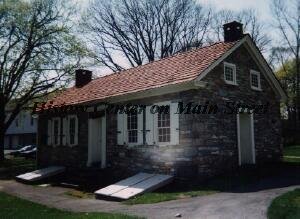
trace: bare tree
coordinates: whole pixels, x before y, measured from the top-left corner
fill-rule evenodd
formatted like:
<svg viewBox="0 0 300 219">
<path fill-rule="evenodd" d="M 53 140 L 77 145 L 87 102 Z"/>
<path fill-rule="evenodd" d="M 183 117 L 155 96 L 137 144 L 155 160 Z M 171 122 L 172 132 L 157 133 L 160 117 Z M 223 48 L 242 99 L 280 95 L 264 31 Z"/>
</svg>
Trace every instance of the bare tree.
<svg viewBox="0 0 300 219">
<path fill-rule="evenodd" d="M 288 94 L 290 94 L 288 104 L 294 109 L 293 111 L 295 114 L 294 121 L 299 121 L 300 119 L 300 56 L 299 58 L 300 52 L 300 0 L 289 0 L 283 1 L 277 0 L 273 0 L 271 6 L 272 11 L 274 16 L 274 23 L 276 28 L 278 32 L 278 38 L 277 47 L 273 48 L 273 53 L 276 59 L 278 64 L 284 71 L 289 72 L 285 68 L 285 64 L 289 62 L 294 62 L 295 74 L 291 84 L 289 85 L 291 89 L 289 90 Z"/>
<path fill-rule="evenodd" d="M 66 83 L 73 68 L 78 65 L 83 50 L 75 37 L 70 34 L 70 11 L 63 1 L 53 0 L 44 1 L 40 0 L 23 1 L 21 0 L 2 0 L 0 3 L 0 161 L 4 159 L 4 137 L 7 129 L 23 107 L 31 101 L 44 95 L 49 91 Z M 10 105 L 10 114 L 5 113 L 7 107 L 10 102 L 14 102 L 13 106 Z"/>
<path fill-rule="evenodd" d="M 120 63 L 120 56 L 125 58 L 126 62 L 132 67 L 136 66 L 162 58 L 167 57 L 179 51 L 188 49 L 192 46 L 201 46 L 207 32 L 210 19 L 210 10 L 205 10 L 193 0 L 142 0 L 138 1 L 132 0 L 115 0 L 109 1 L 99 0 L 92 3 L 87 12 L 88 15 L 83 26 L 88 35 L 89 42 L 94 53 L 94 58 L 105 66 L 114 71 L 122 70 L 126 67 Z"/>
<path fill-rule="evenodd" d="M 217 40 L 218 41 L 223 40 L 223 24 L 236 20 L 243 23 L 245 32 L 248 32 L 258 47 L 262 52 L 266 52 L 270 45 L 271 41 L 265 30 L 265 26 L 263 22 L 259 20 L 258 16 L 256 11 L 252 9 L 246 9 L 239 12 L 235 12 L 231 10 L 223 10 L 217 11 L 213 13 L 210 25 L 210 30 L 211 32 L 209 36 L 209 41 L 213 42 Z"/>
</svg>

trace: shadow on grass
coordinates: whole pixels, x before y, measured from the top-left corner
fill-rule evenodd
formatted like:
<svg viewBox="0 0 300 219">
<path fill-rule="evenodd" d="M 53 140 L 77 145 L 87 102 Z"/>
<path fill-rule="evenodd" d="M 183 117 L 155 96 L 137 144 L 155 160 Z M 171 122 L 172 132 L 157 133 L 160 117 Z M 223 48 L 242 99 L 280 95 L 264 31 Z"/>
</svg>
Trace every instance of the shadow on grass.
<svg viewBox="0 0 300 219">
<path fill-rule="evenodd" d="M 34 159 L 28 158 L 28 159 L 21 157 L 9 157 L 11 158 L 6 158 L 4 161 L 0 162 L 0 180 L 10 180 L 15 178 L 15 176 L 28 172 L 32 171 L 36 169 L 36 160 Z"/>
</svg>

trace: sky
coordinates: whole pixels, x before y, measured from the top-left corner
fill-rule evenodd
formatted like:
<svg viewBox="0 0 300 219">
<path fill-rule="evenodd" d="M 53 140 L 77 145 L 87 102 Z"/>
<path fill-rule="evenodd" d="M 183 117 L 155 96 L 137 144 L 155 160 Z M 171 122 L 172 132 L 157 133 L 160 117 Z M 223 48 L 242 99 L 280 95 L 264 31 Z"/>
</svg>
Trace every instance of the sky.
<svg viewBox="0 0 300 219">
<path fill-rule="evenodd" d="M 205 5 L 210 5 L 214 7 L 216 7 L 216 9 L 228 9 L 236 11 L 239 11 L 244 9 L 251 8 L 256 9 L 259 14 L 263 20 L 268 20 L 272 19 L 272 18 L 269 5 L 270 5 L 270 0 L 196 0 L 199 2 Z"/>
<path fill-rule="evenodd" d="M 252 8 L 256 10 L 257 10 L 262 19 L 266 20 L 270 20 L 272 17 L 271 18 L 271 13 L 269 8 L 270 2 L 272 0 L 196 0 L 199 2 L 205 5 L 214 7 L 217 9 L 230 9 L 235 11 L 239 11 L 243 9 Z M 85 6 L 86 6 L 89 1 L 90 0 L 71 0 L 78 3 L 84 7 Z"/>
<path fill-rule="evenodd" d="M 250 8 L 256 10 L 259 16 L 259 19 L 265 23 L 272 23 L 272 16 L 270 8 L 270 4 L 272 0 L 195 0 L 204 5 L 205 6 L 209 6 L 216 9 L 217 10 L 225 9 L 229 9 L 235 11 L 240 11 L 244 9 L 248 9 Z M 71 0 L 74 2 L 78 3 L 80 7 L 80 8 L 84 10 L 88 4 L 89 0 Z M 110 70 L 106 70 L 102 69 L 100 71 L 100 75 L 106 74 L 110 72 Z M 273 38 L 274 38 L 273 34 L 271 34 Z"/>
<path fill-rule="evenodd" d="M 270 1 L 271 0 L 196 0 L 199 2 L 205 5 L 210 5 L 215 7 L 218 9 L 229 9 L 238 11 L 244 9 L 249 8 L 253 8 L 257 10 L 262 17 L 262 18 L 266 19 L 270 19 L 271 18 L 271 14 L 269 9 Z M 78 3 L 83 6 L 84 6 L 90 1 L 88 0 L 71 0 Z"/>
</svg>

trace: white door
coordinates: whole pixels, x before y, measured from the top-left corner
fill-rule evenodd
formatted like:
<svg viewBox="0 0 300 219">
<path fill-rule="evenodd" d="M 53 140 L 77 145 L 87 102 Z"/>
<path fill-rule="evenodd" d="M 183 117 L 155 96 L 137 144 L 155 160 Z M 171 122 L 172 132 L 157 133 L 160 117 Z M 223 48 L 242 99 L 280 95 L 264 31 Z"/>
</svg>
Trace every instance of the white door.
<svg viewBox="0 0 300 219">
<path fill-rule="evenodd" d="M 253 114 L 243 113 L 239 113 L 237 117 L 238 127 L 238 138 L 239 158 L 239 163 L 240 165 L 247 164 L 254 164 L 255 162 L 255 148 L 254 135 L 253 118 Z"/>
<path fill-rule="evenodd" d="M 102 167 L 100 168 L 105 168 L 106 160 L 106 130 L 105 117 L 100 117 L 98 118 L 89 119 L 89 126 L 88 133 L 89 131 L 88 142 L 88 159 L 87 166 L 97 165 Z"/>
</svg>

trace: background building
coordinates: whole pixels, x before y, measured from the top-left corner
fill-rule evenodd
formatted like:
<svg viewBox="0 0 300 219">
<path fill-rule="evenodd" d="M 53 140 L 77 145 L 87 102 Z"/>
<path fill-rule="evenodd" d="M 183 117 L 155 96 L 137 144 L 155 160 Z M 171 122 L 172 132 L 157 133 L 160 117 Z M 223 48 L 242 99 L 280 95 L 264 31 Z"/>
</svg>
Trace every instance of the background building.
<svg viewBox="0 0 300 219">
<path fill-rule="evenodd" d="M 37 120 L 32 117 L 31 112 L 30 110 L 22 110 L 16 118 L 12 123 L 8 129 L 5 135 L 5 141 L 4 145 L 5 149 L 14 149 L 25 145 L 36 144 Z"/>
</svg>

